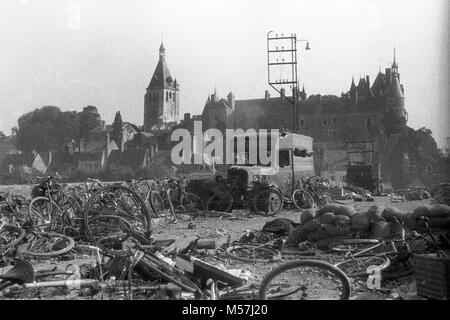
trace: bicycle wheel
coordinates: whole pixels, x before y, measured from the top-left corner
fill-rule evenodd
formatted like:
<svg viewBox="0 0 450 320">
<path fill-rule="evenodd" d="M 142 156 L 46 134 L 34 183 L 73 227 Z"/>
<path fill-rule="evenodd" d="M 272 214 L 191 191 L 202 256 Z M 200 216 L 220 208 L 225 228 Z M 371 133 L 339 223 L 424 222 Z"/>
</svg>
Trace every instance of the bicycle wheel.
<svg viewBox="0 0 450 320">
<path fill-rule="evenodd" d="M 390 261 L 388 257 L 384 256 L 368 256 L 366 257 L 360 257 L 354 258 L 344 261 L 335 264 L 336 267 L 340 269 L 349 277 L 353 278 L 366 277 L 368 274 L 368 267 L 373 266 L 378 267 L 381 272 L 390 266 Z"/>
<path fill-rule="evenodd" d="M 52 257 L 64 254 L 70 251 L 74 247 L 75 243 L 71 237 L 57 233 L 53 232 L 45 233 L 39 232 L 37 233 L 33 233 L 28 240 L 26 248 L 27 249 L 23 252 L 27 255 L 35 257 L 46 258 Z"/>
<path fill-rule="evenodd" d="M 301 189 L 297 189 L 293 192 L 292 199 L 294 204 L 297 209 L 301 210 L 313 208 L 314 204 L 314 200 L 312 196 L 305 190 Z"/>
<path fill-rule="evenodd" d="M 25 231 L 21 228 L 15 225 L 3 225 L 0 230 L 0 255 L 3 255 L 7 249 L 9 249 L 13 248 L 21 242 L 25 235 Z"/>
<path fill-rule="evenodd" d="M 283 197 L 281 193 L 277 189 L 273 188 L 269 188 L 261 191 L 254 197 L 252 202 L 253 208 L 256 214 L 267 216 L 272 216 L 278 214 L 282 210 L 283 206 Z"/>
<path fill-rule="evenodd" d="M 50 225 L 52 221 L 52 217 L 53 206 L 50 200 L 46 197 L 35 197 L 30 203 L 28 208 L 29 216 L 34 225 L 38 227 L 45 227 Z"/>
<path fill-rule="evenodd" d="M 164 204 L 164 202 L 161 197 L 159 193 L 154 191 L 150 191 L 148 198 L 149 203 L 152 210 L 151 216 L 155 218 L 157 218 L 162 214 L 163 214 L 165 209 Z"/>
<path fill-rule="evenodd" d="M 123 227 L 123 222 L 134 230 L 133 231 L 146 236 L 150 235 L 151 225 L 151 217 L 145 204 L 141 198 L 133 191 L 126 187 L 117 185 L 102 187 L 97 192 L 92 195 L 87 204 L 84 213 L 84 225 L 86 236 L 91 242 L 96 244 L 105 252 L 114 255 L 119 254 L 123 254 L 122 249 L 116 250 L 117 247 L 121 248 L 124 242 L 128 237 L 128 233 Z M 110 237 L 107 243 L 102 244 L 98 242 L 106 237 Z"/>
<path fill-rule="evenodd" d="M 197 214 L 202 211 L 204 210 L 204 204 L 200 197 L 193 193 L 187 192 L 183 192 L 181 196 L 180 202 L 180 206 L 184 212 L 185 213 L 190 215 L 193 214 Z"/>
<path fill-rule="evenodd" d="M 231 193 L 227 192 L 228 193 L 220 194 L 215 194 L 208 199 L 206 206 L 206 211 L 215 211 L 224 212 L 228 213 L 232 211 L 234 199 Z"/>
<path fill-rule="evenodd" d="M 354 253 L 371 247 L 375 245 L 380 243 L 380 240 L 374 239 L 343 239 L 330 244 L 329 249 L 332 251 L 342 253 Z"/>
<path fill-rule="evenodd" d="M 255 244 L 235 244 L 227 247 L 226 252 L 229 257 L 233 259 L 249 263 L 265 263 L 277 261 L 281 260 L 281 254 L 279 251 L 269 247 Z"/>
<path fill-rule="evenodd" d="M 314 260 L 302 260 L 282 264 L 267 274 L 261 282 L 258 294 L 259 299 L 265 300 L 348 300 L 351 290 L 349 278 L 341 270 L 324 261 Z"/>
</svg>

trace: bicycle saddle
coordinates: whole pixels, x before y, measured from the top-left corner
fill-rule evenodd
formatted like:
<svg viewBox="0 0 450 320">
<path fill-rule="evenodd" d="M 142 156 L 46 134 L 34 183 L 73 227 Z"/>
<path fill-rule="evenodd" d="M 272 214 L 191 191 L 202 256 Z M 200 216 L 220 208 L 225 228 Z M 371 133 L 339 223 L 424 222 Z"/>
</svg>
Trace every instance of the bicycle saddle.
<svg viewBox="0 0 450 320">
<path fill-rule="evenodd" d="M 18 284 L 30 283 L 34 282 L 35 278 L 35 272 L 31 262 L 19 260 L 14 267 L 4 274 L 0 275 L 0 279 L 12 282 Z"/>
</svg>

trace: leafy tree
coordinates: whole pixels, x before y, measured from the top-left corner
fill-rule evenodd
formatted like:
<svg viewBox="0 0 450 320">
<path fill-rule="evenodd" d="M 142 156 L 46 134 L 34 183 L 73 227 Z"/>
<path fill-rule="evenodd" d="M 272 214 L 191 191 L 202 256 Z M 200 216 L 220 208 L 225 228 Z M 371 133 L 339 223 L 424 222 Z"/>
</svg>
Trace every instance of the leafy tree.
<svg viewBox="0 0 450 320">
<path fill-rule="evenodd" d="M 98 126 L 99 122 L 101 118 L 96 107 L 94 106 L 86 106 L 88 107 L 84 107 L 82 112 L 78 113 L 79 125 L 79 132 L 80 138 L 84 138 L 86 140 L 88 137 L 89 132 L 97 126 Z"/>
<path fill-rule="evenodd" d="M 117 113 L 116 111 L 115 118 L 113 124 L 112 135 L 112 139 L 116 142 L 119 147 L 119 148 L 122 152 L 123 131 L 123 129 L 122 127 L 123 125 L 122 118 L 119 110 Z"/>
<path fill-rule="evenodd" d="M 58 148 L 61 140 L 60 136 L 66 134 L 63 132 L 59 132 L 57 128 L 57 124 L 61 119 L 61 111 L 58 107 L 52 106 L 45 106 L 41 108 L 25 114 L 20 117 L 18 121 L 17 140 L 17 144 L 19 149 L 25 152 L 30 152 L 34 150 L 39 152 L 53 150 Z"/>
<path fill-rule="evenodd" d="M 63 150 L 64 145 L 74 140 L 78 142 L 80 135 L 80 131 L 79 118 L 77 112 L 73 111 L 68 111 L 62 112 L 58 107 L 50 106 L 46 106 L 35 110 L 21 116 L 18 121 L 18 126 L 16 136 L 16 143 L 18 148 L 26 153 L 35 150 L 39 152 L 54 151 L 58 151 Z"/>
</svg>

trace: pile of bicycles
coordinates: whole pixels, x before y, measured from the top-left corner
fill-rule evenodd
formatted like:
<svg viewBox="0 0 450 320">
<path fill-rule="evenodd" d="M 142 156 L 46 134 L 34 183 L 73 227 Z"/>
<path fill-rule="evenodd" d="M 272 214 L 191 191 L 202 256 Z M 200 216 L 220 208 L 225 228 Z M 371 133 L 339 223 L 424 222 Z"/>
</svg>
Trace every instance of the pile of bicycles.
<svg viewBox="0 0 450 320">
<path fill-rule="evenodd" d="M 174 292 L 179 289 L 194 299 L 249 299 L 253 298 L 270 299 L 348 299 L 350 292 L 349 280 L 340 269 L 324 261 L 306 260 L 282 264 L 266 275 L 260 285 L 246 285 L 242 280 L 227 273 L 215 266 L 197 258 L 193 254 L 185 255 L 166 251 L 161 241 L 157 241 L 151 234 L 151 218 L 168 216 L 174 219 L 196 216 L 204 210 L 203 203 L 199 197 L 186 191 L 186 182 L 182 177 L 157 180 L 147 179 L 131 180 L 123 184 L 107 184 L 95 179 L 90 179 L 82 186 L 65 186 L 58 175 L 39 177 L 40 183 L 33 189 L 31 201 L 16 197 L 3 195 L 0 201 L 9 212 L 3 211 L 0 225 L 0 258 L 3 266 L 18 258 L 22 259 L 9 271 L 0 275 L 0 294 L 16 287 L 29 288 L 52 286 L 67 286 L 74 283 L 83 286 L 118 289 L 128 285 L 128 296 L 132 298 L 134 292 L 143 292 L 163 290 Z M 82 247 L 96 248 L 112 264 L 120 262 L 118 266 L 108 268 L 103 263 L 87 278 L 73 282 L 74 272 L 55 270 L 42 273 L 36 272 L 27 260 L 55 258 L 75 251 Z M 243 260 L 250 254 L 251 263 L 269 259 L 275 251 L 268 248 L 233 244 L 224 250 L 228 256 Z M 46 281 L 53 275 L 72 278 L 59 281 Z M 183 264 L 191 264 L 192 268 L 182 268 Z"/>
</svg>

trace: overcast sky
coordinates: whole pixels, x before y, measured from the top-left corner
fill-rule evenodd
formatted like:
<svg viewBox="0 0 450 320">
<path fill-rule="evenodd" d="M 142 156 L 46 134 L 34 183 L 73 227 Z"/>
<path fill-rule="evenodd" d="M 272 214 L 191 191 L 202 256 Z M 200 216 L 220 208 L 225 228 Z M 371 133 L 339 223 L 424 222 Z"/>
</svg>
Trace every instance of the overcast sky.
<svg viewBox="0 0 450 320">
<path fill-rule="evenodd" d="M 440 146 L 444 146 L 444 137 L 450 136 L 449 95 L 449 0 L 316 0 L 312 1 L 288 0 L 269 1 L 265 0 L 189 0 L 183 1 L 111 0 L 0 0 L 0 130 L 8 134 L 20 115 L 43 105 L 55 105 L 64 110 L 79 110 L 88 105 L 96 105 L 106 122 L 112 122 L 116 111 L 121 110 L 123 120 L 143 125 L 144 94 L 157 63 L 162 32 L 166 53 L 166 59 L 172 75 L 181 85 L 181 112 L 201 113 L 208 95 L 216 88 L 219 95 L 225 97 L 231 89 L 237 99 L 261 98 L 268 88 L 267 77 L 266 34 L 271 30 L 280 33 L 296 33 L 299 38 L 308 39 L 312 50 L 299 52 L 299 68 L 300 84 L 304 83 L 307 94 L 340 94 L 349 90 L 352 76 L 357 80 L 360 76 L 369 75 L 372 82 L 380 69 L 390 65 L 395 45 L 401 80 L 405 87 L 406 109 L 409 114 L 409 125 L 415 128 L 425 126 L 431 129 Z"/>
</svg>

